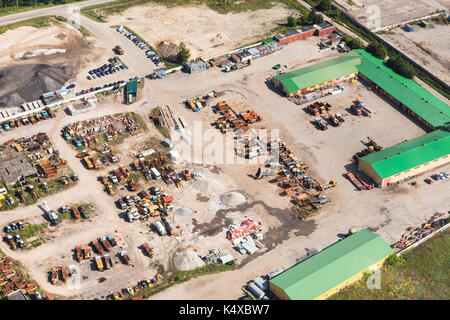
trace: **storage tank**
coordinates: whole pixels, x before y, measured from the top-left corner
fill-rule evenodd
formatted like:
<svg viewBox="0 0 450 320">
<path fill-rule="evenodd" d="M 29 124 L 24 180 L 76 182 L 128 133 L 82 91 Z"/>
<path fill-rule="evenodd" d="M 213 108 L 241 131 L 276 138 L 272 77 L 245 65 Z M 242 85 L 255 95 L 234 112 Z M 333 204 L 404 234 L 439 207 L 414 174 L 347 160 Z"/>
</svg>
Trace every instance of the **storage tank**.
<svg viewBox="0 0 450 320">
<path fill-rule="evenodd" d="M 265 295 L 265 294 L 254 282 L 250 282 L 247 286 L 247 287 L 257 298 L 262 299 Z"/>
<path fill-rule="evenodd" d="M 161 236 L 167 235 L 167 233 L 162 222 L 158 221 L 155 221 L 153 224 L 158 231 Z"/>
</svg>

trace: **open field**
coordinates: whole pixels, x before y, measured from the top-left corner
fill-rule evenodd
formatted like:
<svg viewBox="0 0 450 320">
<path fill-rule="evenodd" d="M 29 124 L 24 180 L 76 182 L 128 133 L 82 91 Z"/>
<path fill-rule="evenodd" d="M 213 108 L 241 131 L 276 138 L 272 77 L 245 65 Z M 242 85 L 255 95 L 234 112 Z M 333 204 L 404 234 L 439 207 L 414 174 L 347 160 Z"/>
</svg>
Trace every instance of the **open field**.
<svg viewBox="0 0 450 320">
<path fill-rule="evenodd" d="M 406 0 L 396 1 L 390 0 L 386 1 L 374 0 L 353 0 L 354 5 L 349 5 L 347 1 L 343 0 L 335 1 L 348 10 L 350 14 L 356 18 L 361 23 L 372 29 L 372 22 L 368 20 L 374 12 L 369 10 L 371 7 L 379 10 L 380 16 L 380 27 L 389 26 L 403 21 L 407 21 L 429 15 L 438 10 L 448 10 L 450 5 L 450 1 L 446 0 L 432 0 L 434 1 L 424 0 L 414 1 L 413 6 L 411 2 Z"/>
<path fill-rule="evenodd" d="M 438 24 L 431 22 L 429 27 L 425 28 L 418 25 L 414 25 L 415 28 L 413 32 L 407 32 L 400 28 L 393 29 L 379 36 L 400 50 L 430 71 L 446 83 L 450 83 L 450 77 L 446 71 L 450 69 L 450 46 L 449 42 L 444 40 L 450 29 L 449 25 Z"/>
<path fill-rule="evenodd" d="M 448 300 L 450 294 L 449 289 L 449 281 L 448 276 L 449 262 L 450 230 L 444 231 L 402 255 L 396 264 L 390 265 L 388 261 L 381 271 L 381 289 L 368 289 L 366 285 L 364 279 L 338 293 L 330 298 L 333 300 Z"/>
<path fill-rule="evenodd" d="M 184 7 L 168 7 L 156 4 L 146 4 L 148 5 L 129 8 L 119 15 L 115 14 L 108 17 L 108 25 L 124 25 L 129 27 L 156 49 L 162 41 L 169 43 L 173 42 L 177 44 L 184 42 L 191 52 L 191 58 L 201 57 L 205 58 L 232 50 L 242 45 L 258 41 L 279 23 L 286 24 L 286 17 L 293 11 L 280 4 L 268 9 L 263 9 L 255 11 L 221 14 L 205 6 Z M 149 19 L 157 19 L 158 23 L 148 23 Z"/>
</svg>

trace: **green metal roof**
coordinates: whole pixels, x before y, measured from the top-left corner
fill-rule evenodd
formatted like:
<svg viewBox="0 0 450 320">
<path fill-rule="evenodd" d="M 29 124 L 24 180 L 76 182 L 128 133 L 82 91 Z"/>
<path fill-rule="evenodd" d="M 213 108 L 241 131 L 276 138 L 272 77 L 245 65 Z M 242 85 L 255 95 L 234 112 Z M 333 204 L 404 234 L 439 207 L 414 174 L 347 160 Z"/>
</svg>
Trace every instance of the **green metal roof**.
<svg viewBox="0 0 450 320">
<path fill-rule="evenodd" d="M 131 81 L 127 82 L 126 86 L 126 90 L 127 94 L 132 94 L 136 95 L 137 93 L 137 80 L 133 80 L 135 81 Z"/>
<path fill-rule="evenodd" d="M 450 154 L 450 132 L 439 130 L 438 130 L 410 140 L 360 158 L 359 161 L 365 162 L 371 165 L 372 167 L 382 179 L 389 177 L 401 172 L 411 169 L 420 165 L 434 160 Z"/>
<path fill-rule="evenodd" d="M 450 123 L 450 107 L 445 103 L 423 88 L 414 81 L 398 74 L 384 64 L 383 60 L 377 58 L 364 50 L 359 49 L 355 51 L 361 55 L 361 62 L 357 67 L 360 72 L 385 91 L 422 118 L 434 128 Z"/>
<path fill-rule="evenodd" d="M 332 245 L 306 260 L 288 269 L 279 275 L 269 281 L 281 289 L 293 300 L 309 300 L 314 299 L 360 272 L 394 252 L 379 235 L 364 229 Z"/>
<path fill-rule="evenodd" d="M 361 57 L 359 53 L 352 51 L 337 58 L 336 58 L 325 61 L 300 69 L 273 77 L 281 82 L 289 92 L 293 92 L 322 83 L 326 81 L 342 77 L 355 72 L 359 72 L 356 66 L 360 63 Z"/>
</svg>

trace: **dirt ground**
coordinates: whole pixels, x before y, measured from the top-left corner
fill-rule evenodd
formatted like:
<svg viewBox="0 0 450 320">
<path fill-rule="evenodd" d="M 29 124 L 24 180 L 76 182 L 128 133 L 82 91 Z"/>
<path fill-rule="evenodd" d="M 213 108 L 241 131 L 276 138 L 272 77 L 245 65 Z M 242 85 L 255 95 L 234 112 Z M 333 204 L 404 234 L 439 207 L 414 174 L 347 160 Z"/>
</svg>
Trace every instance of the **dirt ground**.
<svg viewBox="0 0 450 320">
<path fill-rule="evenodd" d="M 35 126 L 27 126 L 8 131 L 0 130 L 0 142 L 42 131 L 47 132 L 54 146 L 81 180 L 69 190 L 45 198 L 50 207 L 57 208 L 70 202 L 91 202 L 97 205 L 96 215 L 91 221 L 76 223 L 64 222 L 54 233 L 55 238 L 34 249 L 27 251 L 12 251 L 2 242 L 0 247 L 3 252 L 20 261 L 42 288 L 51 294 L 66 298 L 101 299 L 108 294 L 154 276 L 159 269 L 172 270 L 171 258 L 176 251 L 195 248 L 199 254 L 206 254 L 208 249 L 217 248 L 233 255 L 241 264 L 238 270 L 199 278 L 169 289 L 154 298 L 177 299 L 236 299 L 242 294 L 241 287 L 250 279 L 276 269 L 289 267 L 312 248 L 324 248 L 338 239 L 339 234 L 346 233 L 350 227 L 369 228 L 376 231 L 389 243 L 396 241 L 408 226 L 418 224 L 437 211 L 449 209 L 448 180 L 426 185 L 422 177 L 415 179 L 417 186 L 406 184 L 387 190 L 356 191 L 353 185 L 343 177 L 352 155 L 365 147 L 361 142 L 369 136 L 385 147 L 423 134 L 424 130 L 360 83 L 345 85 L 345 91 L 326 100 L 333 106 L 332 113 L 341 112 L 346 120 L 342 126 L 319 132 L 311 123 L 312 117 L 301 108 L 283 97 L 265 81 L 275 64 L 289 64 L 293 69 L 338 56 L 336 51 L 320 51 L 317 45 L 319 38 L 313 37 L 286 46 L 280 51 L 253 61 L 250 67 L 235 72 L 225 73 L 216 68 L 193 75 L 174 73 L 161 80 L 146 80 L 141 100 L 125 106 L 119 97 L 98 102 L 95 110 L 75 116 L 67 116 L 61 109 L 55 118 L 41 122 Z M 311 167 L 309 174 L 325 184 L 334 177 L 339 185 L 324 192 L 333 202 L 324 206 L 319 214 L 306 221 L 299 221 L 290 209 L 289 198 L 279 196 L 279 188 L 266 180 L 253 180 L 258 165 L 248 163 L 191 164 L 186 162 L 176 166 L 177 172 L 186 167 L 191 169 L 202 168 L 206 179 L 217 182 L 215 191 L 210 194 L 201 194 L 194 181 L 183 183 L 183 188 L 165 187 L 166 192 L 175 196 L 174 211 L 182 207 L 190 207 L 194 212 L 192 217 L 172 215 L 168 219 L 174 227 L 179 226 L 180 237 L 161 237 L 151 230 L 148 222 L 126 222 L 114 202 L 121 196 L 135 194 L 119 188 L 113 197 L 107 195 L 97 178 L 102 172 L 86 170 L 76 155 L 77 151 L 60 137 L 60 129 L 69 123 L 121 112 L 136 112 L 146 121 L 149 131 L 127 140 L 119 147 L 120 164 L 128 164 L 149 137 L 162 137 L 147 117 L 155 106 L 170 106 L 175 118 L 182 116 L 187 124 L 187 131 L 194 134 L 194 121 L 200 121 L 204 129 L 212 129 L 211 122 L 217 117 L 208 106 L 195 114 L 182 103 L 187 99 L 213 90 L 228 92 L 221 100 L 231 101 L 239 112 L 251 108 L 264 117 L 258 127 L 278 129 L 280 138 L 285 141 L 299 159 L 304 161 Z M 85 245 L 94 239 L 108 234 L 115 235 L 120 245 L 113 251 L 114 269 L 100 273 L 87 261 L 81 263 L 82 274 L 88 277 L 81 282 L 81 287 L 74 290 L 66 286 L 53 286 L 48 281 L 48 272 L 52 267 L 78 263 L 74 261 L 73 250 L 76 245 Z M 262 222 L 264 233 L 264 250 L 250 258 L 237 253 L 225 237 L 224 227 L 246 216 Z M 42 210 L 33 205 L 2 213 L 0 220 L 1 226 L 17 218 L 41 220 Z M 114 30 L 103 24 L 88 24 L 89 30 L 103 32 L 104 61 L 111 54 L 110 45 L 120 38 Z M 142 69 L 148 68 L 148 61 L 140 58 L 142 52 L 124 46 L 131 73 L 141 75 Z M 357 96 L 361 98 L 373 114 L 368 118 L 351 116 L 346 110 Z M 234 191 L 244 194 L 246 201 L 234 208 L 223 206 L 219 194 Z M 115 254 L 121 249 L 128 251 L 134 266 L 120 264 Z M 139 246 L 146 241 L 155 248 L 156 257 L 152 259 L 144 256 Z M 84 72 L 93 66 L 85 65 L 77 77 L 83 85 L 89 85 Z M 140 189 L 162 183 L 139 181 Z M 96 79 L 96 85 L 110 81 L 105 79 Z M 100 283 L 101 276 L 107 279 Z"/>
<path fill-rule="evenodd" d="M 8 31 L 0 35 L 0 107 L 12 107 L 20 104 L 38 99 L 42 93 L 61 89 L 64 85 L 72 82 L 83 68 L 90 67 L 103 60 L 98 58 L 103 57 L 105 64 L 106 60 L 104 57 L 106 49 L 89 44 L 88 40 L 77 30 L 68 24 L 60 23 L 45 28 L 22 27 Z"/>
<path fill-rule="evenodd" d="M 335 1 L 347 10 L 360 22 L 365 25 L 366 25 L 370 16 L 375 13 L 369 8 L 372 6 L 378 7 L 380 14 L 380 27 L 392 25 L 400 22 L 422 17 L 431 14 L 437 10 L 448 10 L 450 5 L 450 1 L 446 0 L 420 0 L 416 1 L 400 0 L 386 0 L 382 1 L 378 0 L 354 0 L 354 5 L 350 5 L 346 0 Z"/>
<path fill-rule="evenodd" d="M 450 25 L 442 25 L 431 22 L 429 28 L 424 28 L 415 24 L 414 32 L 406 32 L 400 28 L 391 29 L 392 33 L 388 32 L 381 35 L 382 38 L 406 54 L 445 82 L 450 84 L 450 77 L 447 71 L 450 69 L 450 45 L 449 41 L 444 41 L 450 30 Z"/>
<path fill-rule="evenodd" d="M 282 5 L 277 5 L 270 9 L 264 9 L 250 12 L 221 14 L 205 6 L 196 6 L 168 8 L 164 6 L 155 4 L 148 5 L 131 8 L 120 14 L 109 17 L 108 25 L 126 25 L 136 32 L 144 39 L 156 48 L 161 41 L 179 43 L 183 41 L 191 51 L 191 58 L 199 57 L 206 58 L 232 50 L 256 40 L 260 40 L 261 36 L 267 33 L 280 22 L 284 24 L 290 11 Z"/>
</svg>

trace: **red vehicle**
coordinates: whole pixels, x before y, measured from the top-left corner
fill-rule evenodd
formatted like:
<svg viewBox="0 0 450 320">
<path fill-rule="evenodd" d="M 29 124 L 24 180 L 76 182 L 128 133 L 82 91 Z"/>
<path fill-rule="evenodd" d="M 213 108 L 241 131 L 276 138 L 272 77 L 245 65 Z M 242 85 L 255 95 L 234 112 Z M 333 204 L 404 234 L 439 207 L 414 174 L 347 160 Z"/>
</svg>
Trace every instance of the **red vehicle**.
<svg viewBox="0 0 450 320">
<path fill-rule="evenodd" d="M 117 46 L 116 45 L 115 50 L 118 55 L 122 55 L 124 54 L 124 50 L 119 46 Z"/>
<path fill-rule="evenodd" d="M 433 182 L 433 180 L 429 178 L 428 178 L 424 180 L 426 181 L 425 182 L 428 184 L 432 184 Z"/>
</svg>

